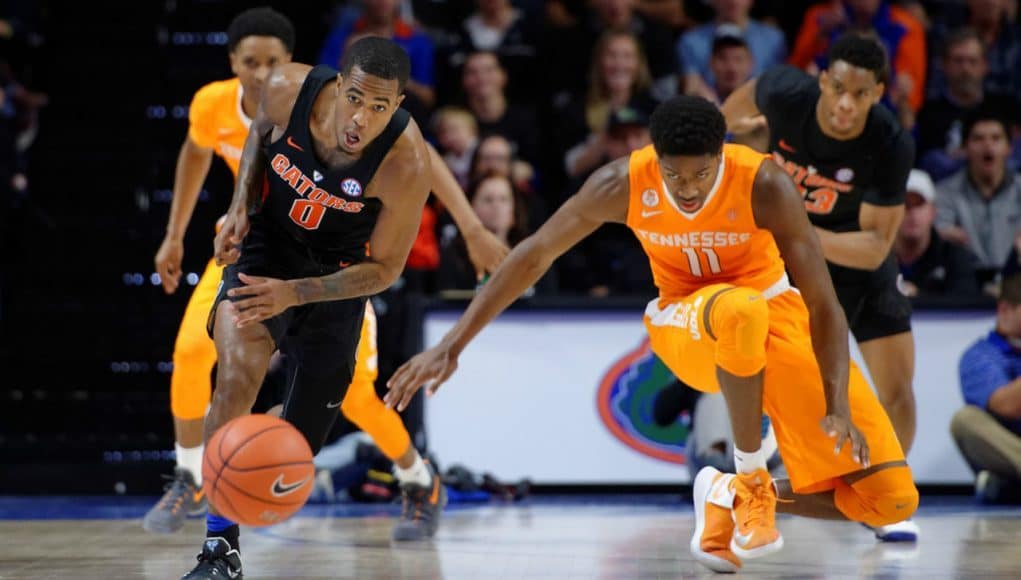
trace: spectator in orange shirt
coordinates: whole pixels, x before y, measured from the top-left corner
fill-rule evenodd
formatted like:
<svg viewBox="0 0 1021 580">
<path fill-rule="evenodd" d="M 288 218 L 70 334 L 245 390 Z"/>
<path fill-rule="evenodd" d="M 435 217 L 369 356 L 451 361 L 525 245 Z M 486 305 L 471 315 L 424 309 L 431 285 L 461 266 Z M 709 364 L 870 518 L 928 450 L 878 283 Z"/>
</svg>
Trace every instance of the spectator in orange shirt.
<svg viewBox="0 0 1021 580">
<path fill-rule="evenodd" d="M 881 40 L 890 58 L 892 81 L 888 83 L 884 103 L 896 111 L 903 127 L 910 129 L 914 124 L 914 116 L 924 102 L 926 66 L 927 61 L 925 31 L 921 23 L 907 11 L 884 0 L 836 0 L 815 4 L 806 13 L 789 62 L 813 74 L 827 67 L 826 53 L 831 41 L 850 29 L 873 33 Z"/>
</svg>

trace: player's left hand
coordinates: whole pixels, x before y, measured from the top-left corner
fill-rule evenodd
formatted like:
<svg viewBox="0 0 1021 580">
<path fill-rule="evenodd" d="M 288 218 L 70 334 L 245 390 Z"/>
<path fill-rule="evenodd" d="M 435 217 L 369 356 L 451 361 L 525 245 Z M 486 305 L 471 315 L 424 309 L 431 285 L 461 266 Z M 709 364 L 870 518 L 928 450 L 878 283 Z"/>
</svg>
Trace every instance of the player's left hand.
<svg viewBox="0 0 1021 580">
<path fill-rule="evenodd" d="M 245 297 L 233 303 L 238 312 L 234 321 L 238 328 L 270 318 L 299 303 L 296 290 L 289 281 L 271 278 L 255 276 L 239 273 L 239 279 L 246 285 L 229 290 L 227 294 L 232 298 Z"/>
<path fill-rule="evenodd" d="M 510 249 L 493 234 L 484 228 L 480 227 L 464 237 L 469 257 L 475 269 L 477 276 L 477 280 L 481 280 L 486 273 L 492 274 L 506 257 Z"/>
<path fill-rule="evenodd" d="M 819 425 L 828 436 L 836 439 L 834 454 L 839 455 L 845 443 L 850 442 L 851 446 L 852 458 L 864 468 L 870 467 L 869 448 L 865 438 L 848 416 L 832 414 L 824 416 Z"/>
</svg>

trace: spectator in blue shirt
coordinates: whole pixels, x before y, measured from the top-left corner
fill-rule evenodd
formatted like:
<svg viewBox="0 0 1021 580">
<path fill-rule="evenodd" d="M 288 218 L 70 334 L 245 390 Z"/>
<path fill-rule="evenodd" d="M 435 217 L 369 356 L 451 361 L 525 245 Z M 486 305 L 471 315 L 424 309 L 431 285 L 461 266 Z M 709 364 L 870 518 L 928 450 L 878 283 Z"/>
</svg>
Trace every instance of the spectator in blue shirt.
<svg viewBox="0 0 1021 580">
<path fill-rule="evenodd" d="M 407 96 L 417 100 L 423 111 L 429 111 L 435 103 L 434 60 L 434 44 L 428 36 L 398 16 L 398 0 L 363 0 L 361 15 L 352 21 L 345 11 L 338 14 L 337 21 L 325 40 L 319 56 L 319 64 L 338 68 L 344 49 L 354 40 L 364 35 L 374 35 L 391 39 L 408 53 L 411 63 L 410 79 L 406 86 Z M 419 111 L 414 110 L 416 104 L 409 103 L 404 105 L 414 114 Z"/>
<path fill-rule="evenodd" d="M 683 69 L 684 93 L 699 95 L 711 100 L 716 96 L 712 88 L 717 82 L 710 65 L 714 40 L 720 35 L 720 27 L 724 28 L 724 34 L 743 38 L 754 58 L 752 76 L 756 77 L 769 68 L 784 62 L 787 54 L 786 42 L 783 33 L 775 27 L 749 18 L 752 0 L 713 0 L 712 4 L 715 11 L 715 20 L 682 34 L 676 45 L 677 56 Z"/>
<path fill-rule="evenodd" d="M 976 474 L 976 493 L 980 500 L 989 503 L 1017 500 L 1021 494 L 1021 274 L 1015 274 L 1003 282 L 997 306 L 996 328 L 969 348 L 962 356 L 959 367 L 960 382 L 966 406 L 954 415 L 951 425 L 951 432 L 960 451 Z"/>
</svg>

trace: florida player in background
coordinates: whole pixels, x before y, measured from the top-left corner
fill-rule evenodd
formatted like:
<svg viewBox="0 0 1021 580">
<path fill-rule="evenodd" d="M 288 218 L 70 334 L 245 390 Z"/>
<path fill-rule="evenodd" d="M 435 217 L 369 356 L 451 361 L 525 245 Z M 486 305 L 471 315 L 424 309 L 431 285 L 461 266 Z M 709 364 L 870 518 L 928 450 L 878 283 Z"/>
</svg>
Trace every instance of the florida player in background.
<svg viewBox="0 0 1021 580">
<path fill-rule="evenodd" d="M 653 144 L 601 167 L 535 234 L 518 245 L 439 344 L 406 362 L 391 378 L 386 401 L 402 409 L 417 389 L 429 382 L 433 391 L 456 369 L 458 356 L 483 327 L 540 278 L 556 258 L 606 222 L 626 224 L 635 234 L 649 258 L 660 296 L 647 306 L 644 319 L 652 349 L 681 381 L 705 392 L 722 391 L 728 407 L 735 445 L 736 476 L 706 466 L 695 477 L 694 489 L 697 525 L 690 547 L 697 560 L 715 571 L 736 572 L 744 560 L 779 551 L 784 542 L 775 525 L 775 510 L 816 518 L 845 519 L 877 525 L 903 520 L 917 508 L 918 494 L 890 421 L 858 369 L 849 360 L 847 323 L 829 279 L 820 243 L 805 214 L 801 195 L 790 178 L 766 156 L 741 145 L 724 145 L 725 120 L 713 103 L 697 97 L 676 97 L 658 106 L 649 123 Z M 760 430 L 763 408 L 770 416 L 790 480 L 772 480 L 767 471 Z M 786 268 L 801 291 L 791 288 Z"/>
<path fill-rule="evenodd" d="M 770 151 L 775 161 L 792 176 L 805 198 L 805 206 L 819 236 L 837 294 L 884 408 L 890 417 L 905 453 L 910 450 L 916 430 L 916 407 L 913 393 L 914 345 L 910 322 L 911 304 L 898 287 L 899 270 L 891 249 L 904 214 L 907 178 L 914 161 L 914 141 L 901 127 L 892 112 L 880 105 L 889 69 L 885 51 L 873 38 L 849 32 L 835 42 L 828 53 L 829 66 L 817 79 L 789 66 L 773 68 L 735 91 L 721 107 L 734 134 L 753 127 L 763 114 L 770 132 Z M 909 520 L 873 530 L 882 541 L 916 541 L 918 526 Z"/>
<path fill-rule="evenodd" d="M 166 236 L 154 261 L 167 293 L 177 290 L 183 257 L 183 239 L 214 153 L 222 157 L 236 176 L 242 147 L 250 124 L 248 98 L 254 93 L 256 102 L 271 68 L 277 64 L 289 62 L 294 38 L 293 28 L 285 16 L 265 7 L 240 13 L 228 28 L 231 63 L 237 78 L 213 83 L 198 91 L 190 109 L 190 128 L 179 157 L 173 202 Z M 201 490 L 202 432 L 211 392 L 210 374 L 216 359 L 215 345 L 205 329 L 223 269 L 211 260 L 190 298 L 175 345 L 170 404 L 174 418 L 177 460 L 174 478 L 161 500 L 148 512 L 142 523 L 148 531 L 167 533 L 181 529 L 186 516 L 205 513 L 205 500 Z M 395 463 L 399 481 L 429 484 L 422 461 L 397 413 L 384 407 L 375 392 L 376 366 L 375 316 L 367 303 L 353 380 L 340 408 L 345 415 L 373 438 L 383 453 Z M 433 191 L 450 212 L 465 237 L 471 260 L 479 273 L 494 270 L 509 250 L 484 228 L 471 208 L 456 180 L 437 153 L 429 146 Z M 424 529 L 408 517 L 393 530 L 395 539 L 418 539 Z"/>
</svg>

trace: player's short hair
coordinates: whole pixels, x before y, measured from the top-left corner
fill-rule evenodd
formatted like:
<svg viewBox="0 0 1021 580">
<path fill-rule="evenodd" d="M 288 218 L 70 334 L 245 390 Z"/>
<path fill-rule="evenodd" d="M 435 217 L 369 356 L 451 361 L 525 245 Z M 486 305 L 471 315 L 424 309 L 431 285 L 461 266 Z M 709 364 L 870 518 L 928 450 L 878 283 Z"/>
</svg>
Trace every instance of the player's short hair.
<svg viewBox="0 0 1021 580">
<path fill-rule="evenodd" d="M 410 58 L 403 48 L 391 40 L 375 36 L 367 36 L 353 43 L 344 52 L 341 64 L 341 71 L 344 76 L 349 75 L 353 68 L 357 67 L 365 73 L 386 80 L 396 79 L 399 85 L 398 92 L 402 93 L 410 75 Z"/>
<path fill-rule="evenodd" d="M 1011 133 L 1010 124 L 1004 117 L 1002 113 L 992 107 L 979 105 L 980 106 L 964 115 L 962 122 L 962 140 L 966 142 L 970 138 L 972 131 L 976 125 L 982 122 L 998 122 L 1002 127 L 1009 141 Z"/>
<path fill-rule="evenodd" d="M 886 51 L 880 41 L 874 37 L 856 32 L 849 32 L 838 38 L 831 46 L 828 53 L 828 62 L 830 67 L 837 61 L 843 61 L 852 66 L 868 70 L 872 72 L 878 82 L 886 82 L 888 74 L 888 61 Z"/>
<path fill-rule="evenodd" d="M 1001 284 L 998 300 L 1001 302 L 1005 302 L 1014 306 L 1021 305 L 1021 273 L 1015 273 L 1004 278 Z"/>
<path fill-rule="evenodd" d="M 687 156 L 712 155 L 720 153 L 726 136 L 726 121 L 716 105 L 701 97 L 683 95 L 671 98 L 657 106 L 650 119 L 650 135 L 655 149 L 658 155 L 683 155 Z"/>
<path fill-rule="evenodd" d="M 251 36 L 264 36 L 278 38 L 284 45 L 288 53 L 292 53 L 294 47 L 296 34 L 293 24 L 285 15 L 268 7 L 259 7 L 250 9 L 240 13 L 232 20 L 227 29 L 228 45 L 228 51 L 233 52 L 244 38 Z"/>
</svg>

